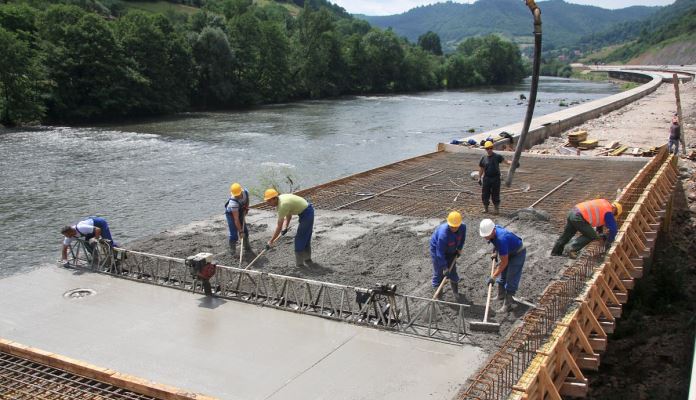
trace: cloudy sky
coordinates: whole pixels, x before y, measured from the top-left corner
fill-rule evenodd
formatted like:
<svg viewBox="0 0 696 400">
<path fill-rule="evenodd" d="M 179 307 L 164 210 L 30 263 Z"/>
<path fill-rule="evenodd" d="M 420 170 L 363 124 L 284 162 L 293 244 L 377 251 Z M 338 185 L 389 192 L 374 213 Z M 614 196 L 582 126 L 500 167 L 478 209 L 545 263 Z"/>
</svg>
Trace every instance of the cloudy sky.
<svg viewBox="0 0 696 400">
<path fill-rule="evenodd" d="M 438 2 L 437 0 L 329 0 L 341 6 L 351 13 L 357 13 L 371 15 L 386 15 L 402 13 L 417 6 L 430 4 Z M 628 7 L 634 5 L 660 6 L 671 4 L 675 0 L 565 0 L 573 3 L 591 5 L 612 9 Z M 455 0 L 456 2 L 465 3 L 470 3 L 475 0 Z M 543 13 L 543 4 L 540 0 L 539 5 Z"/>
</svg>

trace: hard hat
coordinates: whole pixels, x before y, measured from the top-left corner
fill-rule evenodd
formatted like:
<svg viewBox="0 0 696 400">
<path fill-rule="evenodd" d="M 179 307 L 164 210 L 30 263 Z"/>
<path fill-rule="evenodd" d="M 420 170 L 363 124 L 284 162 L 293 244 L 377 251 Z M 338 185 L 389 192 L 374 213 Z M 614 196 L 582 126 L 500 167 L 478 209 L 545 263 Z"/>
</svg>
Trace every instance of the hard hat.
<svg viewBox="0 0 696 400">
<path fill-rule="evenodd" d="M 230 187 L 230 193 L 234 196 L 236 197 L 241 195 L 242 193 L 242 186 L 238 183 L 233 183 Z"/>
<path fill-rule="evenodd" d="M 462 217 L 460 213 L 456 211 L 453 211 L 449 213 L 447 218 L 447 222 L 450 227 L 457 228 L 462 224 Z"/>
<path fill-rule="evenodd" d="M 494 222 L 490 219 L 485 219 L 481 221 L 479 231 L 481 237 L 488 237 L 494 231 L 495 227 L 495 226 Z"/>
<path fill-rule="evenodd" d="M 279 196 L 279 194 L 276 189 L 270 188 L 264 192 L 264 201 L 267 201 L 271 199 L 275 198 Z"/>
<path fill-rule="evenodd" d="M 494 146 L 493 142 L 491 141 L 486 141 L 484 145 L 485 150 L 486 149 L 493 148 Z"/>
<path fill-rule="evenodd" d="M 622 205 L 618 202 L 613 202 L 612 205 L 613 206 L 616 208 L 617 212 L 616 211 L 616 216 L 620 216 L 622 213 L 622 209 L 623 211 Z"/>
</svg>

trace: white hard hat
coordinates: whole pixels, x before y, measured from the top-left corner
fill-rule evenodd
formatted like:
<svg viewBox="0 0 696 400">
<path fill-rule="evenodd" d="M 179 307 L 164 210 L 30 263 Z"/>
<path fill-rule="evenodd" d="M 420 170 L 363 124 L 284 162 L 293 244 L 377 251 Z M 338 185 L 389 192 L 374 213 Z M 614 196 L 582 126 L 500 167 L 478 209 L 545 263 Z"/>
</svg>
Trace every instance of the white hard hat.
<svg viewBox="0 0 696 400">
<path fill-rule="evenodd" d="M 492 233 L 495 228 L 495 226 L 494 222 L 490 219 L 485 219 L 481 221 L 479 231 L 481 237 L 488 237 Z"/>
<path fill-rule="evenodd" d="M 473 180 L 478 180 L 479 178 L 479 173 L 478 171 L 474 171 L 472 172 L 471 172 L 470 176 L 472 179 Z"/>
</svg>

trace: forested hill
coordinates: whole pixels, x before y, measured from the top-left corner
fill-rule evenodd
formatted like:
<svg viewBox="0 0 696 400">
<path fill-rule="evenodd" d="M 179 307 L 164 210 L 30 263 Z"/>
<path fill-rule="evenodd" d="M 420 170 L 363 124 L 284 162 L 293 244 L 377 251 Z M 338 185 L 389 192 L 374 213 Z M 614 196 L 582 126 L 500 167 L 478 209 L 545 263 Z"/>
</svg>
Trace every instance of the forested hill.
<svg viewBox="0 0 696 400">
<path fill-rule="evenodd" d="M 442 56 L 439 36 L 429 33 L 418 44 L 410 43 L 390 30 L 374 28 L 324 0 L 304 0 L 304 7 L 265 0 L 205 0 L 200 7 L 191 1 L 172 7 L 172 2 L 156 2 L 108 0 L 18 0 L 0 4 L 0 123 L 7 125 L 43 122 L 78 122 L 166 114 L 189 110 L 227 109 L 274 102 L 352 94 L 418 91 L 481 85 L 518 83 L 527 73 L 518 47 L 495 36 L 466 40 L 452 55 Z"/>
<path fill-rule="evenodd" d="M 471 4 L 462 4 L 450 2 L 418 7 L 402 14 L 387 16 L 356 16 L 366 20 L 375 26 L 384 28 L 391 27 L 397 34 L 402 35 L 413 41 L 426 32 L 432 31 L 438 34 L 446 47 L 450 48 L 466 37 L 496 33 L 510 38 L 519 43 L 531 43 L 532 20 L 529 10 L 521 0 L 479 0 Z M 649 7 L 635 6 L 617 10 L 609 10 L 597 7 L 567 3 L 561 0 L 550 0 L 537 3 L 542 11 L 544 39 L 544 48 L 548 50 L 574 43 L 581 37 L 592 33 L 605 31 L 617 23 L 640 20 L 657 11 L 661 7 Z"/>
</svg>

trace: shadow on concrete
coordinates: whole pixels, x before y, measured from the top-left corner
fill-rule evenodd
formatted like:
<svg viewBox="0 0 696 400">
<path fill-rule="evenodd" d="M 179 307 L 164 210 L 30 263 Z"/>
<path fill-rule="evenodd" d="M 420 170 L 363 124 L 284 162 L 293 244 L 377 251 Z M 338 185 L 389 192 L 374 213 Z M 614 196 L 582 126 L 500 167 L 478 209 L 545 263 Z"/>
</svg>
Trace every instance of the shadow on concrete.
<svg viewBox="0 0 696 400">
<path fill-rule="evenodd" d="M 199 298 L 199 307 L 203 308 L 214 309 L 215 309 L 221 305 L 225 304 L 227 301 L 223 299 L 217 297 L 213 297 L 205 296 L 201 298 Z"/>
</svg>

